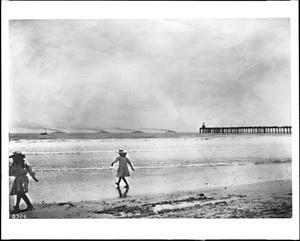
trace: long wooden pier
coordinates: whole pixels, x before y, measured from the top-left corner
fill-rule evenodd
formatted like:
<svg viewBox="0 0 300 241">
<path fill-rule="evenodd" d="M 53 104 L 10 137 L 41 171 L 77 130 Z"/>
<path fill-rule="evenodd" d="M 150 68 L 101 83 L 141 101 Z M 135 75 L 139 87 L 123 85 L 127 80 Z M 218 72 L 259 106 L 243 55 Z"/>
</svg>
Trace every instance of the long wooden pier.
<svg viewBox="0 0 300 241">
<path fill-rule="evenodd" d="M 290 126 L 257 126 L 237 127 L 206 127 L 202 126 L 199 130 L 199 133 L 224 133 L 222 134 L 231 133 L 274 133 L 287 134 L 291 134 L 292 130 L 292 127 Z"/>
</svg>

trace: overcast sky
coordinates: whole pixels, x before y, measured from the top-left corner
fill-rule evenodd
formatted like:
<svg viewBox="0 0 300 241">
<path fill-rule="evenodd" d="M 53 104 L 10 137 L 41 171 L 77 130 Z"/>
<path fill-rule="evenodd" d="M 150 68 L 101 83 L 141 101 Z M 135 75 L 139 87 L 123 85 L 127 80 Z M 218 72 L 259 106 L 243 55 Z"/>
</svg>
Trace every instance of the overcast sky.
<svg viewBox="0 0 300 241">
<path fill-rule="evenodd" d="M 10 132 L 19 127 L 47 127 L 51 128 L 74 127 L 108 128 L 112 127 L 131 128 L 163 128 L 178 131 L 197 131 L 203 122 L 211 126 L 280 125 L 291 125 L 291 109 L 290 36 L 288 19 L 219 19 L 212 20 L 191 19 L 187 20 L 11 20 L 9 37 L 10 49 L 10 93 Z"/>
</svg>

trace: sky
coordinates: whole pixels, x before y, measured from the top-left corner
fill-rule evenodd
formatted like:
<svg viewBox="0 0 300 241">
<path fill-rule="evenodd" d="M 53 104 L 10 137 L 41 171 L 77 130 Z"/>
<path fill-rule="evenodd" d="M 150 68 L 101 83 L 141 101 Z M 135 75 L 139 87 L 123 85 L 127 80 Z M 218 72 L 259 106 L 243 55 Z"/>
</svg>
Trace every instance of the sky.
<svg viewBox="0 0 300 241">
<path fill-rule="evenodd" d="M 181 132 L 197 132 L 203 121 L 209 126 L 291 125 L 290 23 L 288 19 L 187 19 L 105 20 L 9 20 L 9 127 L 11 132 L 24 128 L 32 129 L 44 127 L 56 129 L 73 128 L 123 128 L 136 129 L 147 128 L 168 129 Z"/>
</svg>

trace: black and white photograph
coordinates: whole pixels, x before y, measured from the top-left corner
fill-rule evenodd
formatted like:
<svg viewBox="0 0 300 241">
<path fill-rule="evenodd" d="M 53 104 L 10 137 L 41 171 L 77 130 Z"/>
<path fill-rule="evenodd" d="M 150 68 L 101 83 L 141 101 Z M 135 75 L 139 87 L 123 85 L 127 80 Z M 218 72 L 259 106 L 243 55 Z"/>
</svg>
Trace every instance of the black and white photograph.
<svg viewBox="0 0 300 241">
<path fill-rule="evenodd" d="M 6 115 L 5 120 L 7 131 L 1 138 L 7 138 L 6 150 L 2 151 L 2 167 L 6 166 L 2 175 L 6 185 L 2 192 L 6 212 L 2 213 L 11 225 L 19 218 L 25 223 L 31 220 L 50 221 L 75 219 L 79 222 L 85 220 L 148 220 L 199 221 L 218 220 L 220 225 L 229 220 L 280 220 L 295 221 L 295 213 L 298 209 L 295 187 L 299 159 L 295 159 L 299 132 L 295 107 L 299 102 L 293 62 L 293 20 L 289 17 L 201 17 L 176 16 L 156 17 L 121 17 L 112 13 L 112 17 L 70 18 L 40 18 L 7 18 L 7 75 L 3 78 Z"/>
</svg>

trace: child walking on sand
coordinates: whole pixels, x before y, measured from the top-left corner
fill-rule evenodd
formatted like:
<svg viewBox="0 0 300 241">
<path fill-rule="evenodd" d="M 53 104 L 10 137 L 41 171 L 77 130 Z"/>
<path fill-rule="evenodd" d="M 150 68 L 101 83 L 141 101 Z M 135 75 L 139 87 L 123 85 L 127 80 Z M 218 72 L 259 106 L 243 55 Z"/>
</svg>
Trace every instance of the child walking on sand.
<svg viewBox="0 0 300 241">
<path fill-rule="evenodd" d="M 120 156 L 115 159 L 116 160 L 112 162 L 111 166 L 115 165 L 113 164 L 119 162 L 119 166 L 118 168 L 117 175 L 115 176 L 119 177 L 118 182 L 116 182 L 117 187 L 119 188 L 120 181 L 122 180 L 124 181 L 126 185 L 125 188 L 128 189 L 129 187 L 128 183 L 125 178 L 125 177 L 130 176 L 130 175 L 127 164 L 129 164 L 132 170 L 134 171 L 134 169 L 130 161 L 126 156 L 127 152 L 124 150 L 119 150 L 119 154 Z"/>
<path fill-rule="evenodd" d="M 29 173 L 35 181 L 39 181 L 35 178 L 35 173 L 30 166 L 26 164 L 24 159 L 25 155 L 19 152 L 14 152 L 13 155 L 12 155 L 8 157 L 13 159 L 13 163 L 10 165 L 9 172 L 9 176 L 13 176 L 15 177 L 11 190 L 10 195 L 17 195 L 16 205 L 14 207 L 16 213 L 20 212 L 19 211 L 19 204 L 22 198 L 24 200 L 27 205 L 27 207 L 26 211 L 30 211 L 34 209 L 29 199 L 26 195 L 28 191 L 28 186 L 29 182 L 28 178 L 26 174 Z"/>
</svg>

